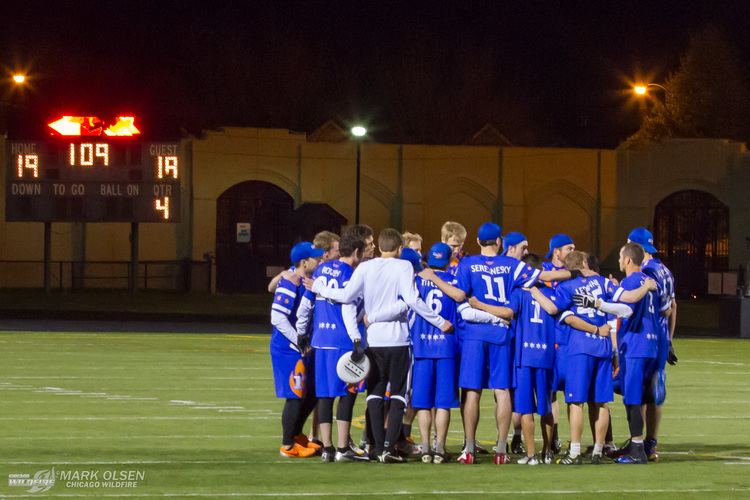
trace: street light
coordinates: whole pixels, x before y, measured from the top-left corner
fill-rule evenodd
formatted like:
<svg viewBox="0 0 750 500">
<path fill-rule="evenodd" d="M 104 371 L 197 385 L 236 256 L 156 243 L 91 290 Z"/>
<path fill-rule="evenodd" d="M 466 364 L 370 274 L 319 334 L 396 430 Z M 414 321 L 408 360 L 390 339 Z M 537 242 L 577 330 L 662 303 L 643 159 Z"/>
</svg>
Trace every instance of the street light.
<svg viewBox="0 0 750 500">
<path fill-rule="evenodd" d="M 367 135 L 367 130 L 364 126 L 356 125 L 351 128 L 350 131 L 356 142 L 356 174 L 355 197 L 355 224 L 360 224 L 360 191 L 361 169 L 361 140 Z"/>
<path fill-rule="evenodd" d="M 18 73 L 12 76 L 12 78 L 13 82 L 17 85 L 22 85 L 25 83 L 26 79 L 26 75 Z"/>
<path fill-rule="evenodd" d="M 634 85 L 633 89 L 636 95 L 641 96 L 645 96 L 648 92 L 648 87 L 655 87 L 659 88 L 664 91 L 667 96 L 669 94 L 669 90 L 665 87 L 659 84 L 655 83 L 649 83 L 647 84 Z"/>
</svg>

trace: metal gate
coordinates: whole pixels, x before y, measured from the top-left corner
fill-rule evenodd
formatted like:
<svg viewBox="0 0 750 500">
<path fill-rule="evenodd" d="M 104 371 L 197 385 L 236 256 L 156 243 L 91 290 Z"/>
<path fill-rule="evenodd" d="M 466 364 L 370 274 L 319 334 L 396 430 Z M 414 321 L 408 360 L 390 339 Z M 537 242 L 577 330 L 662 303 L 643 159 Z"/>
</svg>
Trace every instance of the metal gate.
<svg viewBox="0 0 750 500">
<path fill-rule="evenodd" d="M 705 295 L 707 291 L 708 271 L 727 271 L 729 260 L 729 208 L 711 194 L 697 190 L 686 190 L 674 193 L 661 201 L 655 209 L 654 222 L 654 233 L 655 243 L 665 263 L 675 275 L 676 293 L 681 296 L 696 296 Z"/>
</svg>

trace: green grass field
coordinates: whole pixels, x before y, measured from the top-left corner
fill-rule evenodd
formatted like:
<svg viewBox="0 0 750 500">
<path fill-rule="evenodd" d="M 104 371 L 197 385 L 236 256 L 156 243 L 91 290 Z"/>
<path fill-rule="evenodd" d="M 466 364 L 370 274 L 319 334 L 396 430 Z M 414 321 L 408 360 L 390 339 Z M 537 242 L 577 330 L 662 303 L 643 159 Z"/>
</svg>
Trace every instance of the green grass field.
<svg viewBox="0 0 750 500">
<path fill-rule="evenodd" d="M 452 497 L 474 493 L 483 496 L 519 494 L 532 498 L 556 494 L 638 496 L 653 493 L 661 497 L 750 497 L 750 341 L 686 339 L 676 342 L 680 363 L 669 370 L 669 388 L 660 446 L 663 462 L 646 466 L 589 465 L 571 469 L 563 466 L 493 466 L 489 458 L 474 466 L 410 463 L 404 466 L 375 464 L 321 464 L 318 459 L 286 460 L 278 456 L 281 402 L 274 397 L 266 335 L 74 333 L 0 333 L 0 497 L 160 497 L 343 496 Z M 56 483 L 46 492 L 29 492 L 30 487 L 10 486 L 7 478 L 55 468 Z M 484 395 L 480 440 L 489 446 L 494 437 L 490 394 Z M 617 441 L 627 436 L 621 403 L 613 404 Z M 455 411 L 449 450 L 458 452 L 462 436 L 458 415 Z M 103 484 L 109 478 L 126 478 L 129 472 L 138 482 L 130 487 Z M 94 473 L 100 486 L 69 483 Z M 354 415 L 363 415 L 363 402 L 359 401 Z M 563 424 L 560 435 L 566 440 L 568 428 Z"/>
</svg>

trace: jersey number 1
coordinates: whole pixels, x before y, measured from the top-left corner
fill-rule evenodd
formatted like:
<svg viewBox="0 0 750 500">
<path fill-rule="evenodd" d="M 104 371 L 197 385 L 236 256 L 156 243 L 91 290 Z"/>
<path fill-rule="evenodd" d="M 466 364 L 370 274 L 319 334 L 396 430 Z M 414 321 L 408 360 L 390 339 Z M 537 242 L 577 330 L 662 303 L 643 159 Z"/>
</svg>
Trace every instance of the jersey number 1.
<svg viewBox="0 0 750 500">
<path fill-rule="evenodd" d="M 497 277 L 493 279 L 489 276 L 483 275 L 481 276 L 485 283 L 487 288 L 487 292 L 484 296 L 484 298 L 496 301 L 503 303 L 507 303 L 506 297 L 503 277 Z M 497 295 L 494 294 L 494 286 L 492 285 L 497 285 Z"/>
</svg>

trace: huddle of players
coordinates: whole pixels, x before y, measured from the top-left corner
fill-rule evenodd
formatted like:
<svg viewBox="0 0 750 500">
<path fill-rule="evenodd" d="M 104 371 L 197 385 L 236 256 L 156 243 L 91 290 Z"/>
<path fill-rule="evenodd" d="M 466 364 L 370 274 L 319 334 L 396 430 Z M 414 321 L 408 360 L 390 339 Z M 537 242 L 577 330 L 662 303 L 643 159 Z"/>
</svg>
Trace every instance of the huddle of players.
<svg viewBox="0 0 750 500">
<path fill-rule="evenodd" d="M 443 463 L 446 459 L 445 444 L 451 409 L 460 406 L 466 439 L 458 463 L 474 463 L 481 390 L 493 389 L 498 436 L 494 464 L 510 463 L 505 444 L 513 413 L 519 414 L 527 452 L 517 463 L 536 465 L 533 413 L 541 415 L 542 462 L 553 462 L 556 440 L 552 407 L 555 391 L 564 391 L 571 422 L 570 450 L 557 463 L 569 465 L 582 464 L 583 403 L 588 403 L 594 443 L 590 461 L 601 464 L 606 439 L 611 455 L 619 463 L 646 463 L 648 456 L 656 457 L 656 437 L 660 408 L 652 380 L 661 382 L 668 353 L 676 362 L 670 340 L 674 330 L 675 309 L 673 280 L 668 270 L 652 256 L 656 253 L 650 233 L 642 228 L 633 231 L 620 252 L 620 269 L 627 275 L 621 284 L 598 275 L 567 235 L 554 235 L 544 267 L 537 256 L 528 253 L 528 242 L 521 233 L 508 233 L 503 239 L 498 225 L 485 222 L 478 230 L 479 255 L 460 258 L 467 231 L 459 223 L 445 223 L 441 243 L 434 244 L 427 255 L 427 269 L 421 271 L 421 254 L 402 248 L 404 242 L 397 230 L 385 229 L 378 237 L 381 257 L 374 258 L 373 231 L 365 225 L 350 226 L 342 235 L 338 250 L 341 258 L 318 262 L 335 249 L 331 243 L 323 250 L 306 241 L 296 245 L 291 252 L 293 268 L 284 273 L 276 289 L 272 313 L 271 353 L 277 396 L 286 399 L 282 419 L 282 456 L 305 457 L 322 452 L 324 461 L 368 459 L 349 437 L 353 405 L 359 388 L 348 386 L 336 375 L 336 361 L 349 350 L 357 363 L 366 352 L 373 365 L 367 378 L 367 423 L 371 433 L 371 456 L 386 464 L 406 461 L 395 449 L 412 383 L 411 404 L 420 418 L 422 462 Z M 632 438 L 619 450 L 612 447 L 608 403 L 614 400 L 614 385 L 620 383 Z M 301 428 L 317 401 L 321 444 L 308 441 Z M 337 448 L 333 447 L 331 433 L 333 400 L 337 397 Z M 648 403 L 649 437 L 644 445 L 642 406 Z M 436 435 L 431 448 L 428 440 L 434 420 Z M 613 318 L 623 318 L 618 329 Z M 613 383 L 613 370 L 620 373 Z"/>
</svg>

